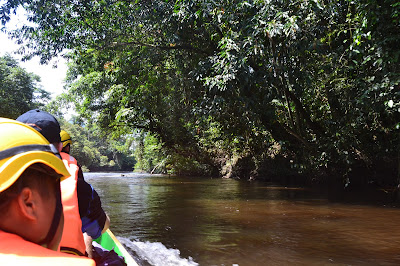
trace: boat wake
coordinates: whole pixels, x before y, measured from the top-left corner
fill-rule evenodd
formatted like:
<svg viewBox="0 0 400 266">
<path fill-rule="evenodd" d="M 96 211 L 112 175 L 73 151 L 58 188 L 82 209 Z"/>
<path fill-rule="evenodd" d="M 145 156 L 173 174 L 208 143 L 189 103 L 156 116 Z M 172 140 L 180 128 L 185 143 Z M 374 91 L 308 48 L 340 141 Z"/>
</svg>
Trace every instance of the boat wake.
<svg viewBox="0 0 400 266">
<path fill-rule="evenodd" d="M 178 266 L 194 266 L 199 264 L 194 261 L 192 257 L 187 258 L 181 258 L 179 249 L 169 249 L 160 242 L 156 242 L 152 243 L 147 241 L 145 242 L 133 241 L 128 238 L 118 237 L 118 240 L 129 250 L 136 254 L 138 259 L 145 264 L 156 266 L 165 266 L 169 265 Z"/>
</svg>

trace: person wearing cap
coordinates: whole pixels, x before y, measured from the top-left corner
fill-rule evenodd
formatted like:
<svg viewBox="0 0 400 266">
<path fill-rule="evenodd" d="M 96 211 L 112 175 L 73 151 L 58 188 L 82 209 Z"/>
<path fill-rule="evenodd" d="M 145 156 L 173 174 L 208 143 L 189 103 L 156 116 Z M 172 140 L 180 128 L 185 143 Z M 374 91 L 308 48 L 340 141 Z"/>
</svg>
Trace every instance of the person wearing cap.
<svg viewBox="0 0 400 266">
<path fill-rule="evenodd" d="M 94 260 L 83 258 L 57 252 L 63 229 L 64 219 L 62 209 L 60 186 L 60 179 L 66 179 L 70 174 L 60 159 L 58 151 L 55 146 L 51 144 L 40 134 L 29 126 L 10 119 L 0 118 L 0 246 L 0 264 L 5 266 L 28 265 L 59 265 L 65 266 L 70 265 L 95 266 Z"/>
<path fill-rule="evenodd" d="M 85 245 L 83 233 L 86 233 L 93 238 L 99 237 L 109 226 L 109 218 L 101 207 L 101 201 L 94 189 L 83 179 L 83 175 L 79 179 L 80 168 L 75 158 L 66 153 L 60 152 L 62 159 L 71 176 L 61 182 L 61 190 L 62 200 L 64 207 L 65 225 L 60 247 L 61 251 L 67 253 L 84 256 L 86 255 L 86 251 L 90 252 L 91 245 Z M 47 112 L 36 109 L 23 114 L 16 119 L 32 127 L 42 134 L 49 142 L 54 144 L 61 152 L 62 145 L 60 135 L 60 127 L 56 118 Z"/>
</svg>

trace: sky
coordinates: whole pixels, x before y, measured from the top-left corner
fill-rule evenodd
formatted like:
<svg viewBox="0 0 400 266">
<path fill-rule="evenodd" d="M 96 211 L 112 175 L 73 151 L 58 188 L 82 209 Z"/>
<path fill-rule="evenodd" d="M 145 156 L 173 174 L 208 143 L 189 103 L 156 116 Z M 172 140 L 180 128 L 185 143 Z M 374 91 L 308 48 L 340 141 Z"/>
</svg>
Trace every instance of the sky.
<svg viewBox="0 0 400 266">
<path fill-rule="evenodd" d="M 51 93 L 52 98 L 62 93 L 62 91 L 67 70 L 66 62 L 62 57 L 52 61 L 49 65 L 40 65 L 38 57 L 35 57 L 30 60 L 24 62 L 20 61 L 20 66 L 24 68 L 29 72 L 31 72 L 40 76 L 41 80 L 40 84 L 42 88 Z M 21 60 L 21 55 L 15 54 L 13 53 L 20 47 L 12 40 L 8 39 L 8 36 L 2 32 L 0 32 L 0 56 L 4 56 L 7 52 L 8 53 L 17 60 Z M 57 62 L 57 68 L 52 67 L 54 62 Z"/>
<path fill-rule="evenodd" d="M 24 68 L 29 72 L 39 75 L 42 81 L 38 84 L 42 86 L 42 88 L 51 93 L 52 98 L 62 93 L 62 91 L 67 70 L 66 62 L 62 57 L 57 58 L 46 65 L 41 65 L 39 62 L 39 58 L 35 57 L 28 61 L 22 62 L 21 60 L 22 56 L 14 53 L 19 47 L 14 40 L 9 39 L 7 35 L 0 31 L 0 56 L 4 56 L 7 52 L 14 58 L 20 61 L 20 66 Z M 16 27 L 29 23 L 26 18 L 26 13 L 23 9 L 19 8 L 16 15 L 12 15 L 10 21 L 7 25 L 7 29 L 12 29 Z M 57 63 L 57 68 L 52 67 L 56 61 Z M 0 0 L 1 4 L 2 0 Z"/>
</svg>

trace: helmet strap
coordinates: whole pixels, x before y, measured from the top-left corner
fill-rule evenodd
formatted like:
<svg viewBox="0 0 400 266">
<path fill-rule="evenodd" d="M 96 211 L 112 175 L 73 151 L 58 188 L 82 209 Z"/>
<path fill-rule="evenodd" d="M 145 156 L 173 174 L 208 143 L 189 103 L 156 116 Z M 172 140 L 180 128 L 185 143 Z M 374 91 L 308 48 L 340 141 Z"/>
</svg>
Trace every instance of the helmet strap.
<svg viewBox="0 0 400 266">
<path fill-rule="evenodd" d="M 51 225 L 46 237 L 41 241 L 38 243 L 39 245 L 48 244 L 53 240 L 57 231 L 63 210 L 63 208 L 61 200 L 61 191 L 59 185 L 56 191 L 56 205 Z"/>
</svg>

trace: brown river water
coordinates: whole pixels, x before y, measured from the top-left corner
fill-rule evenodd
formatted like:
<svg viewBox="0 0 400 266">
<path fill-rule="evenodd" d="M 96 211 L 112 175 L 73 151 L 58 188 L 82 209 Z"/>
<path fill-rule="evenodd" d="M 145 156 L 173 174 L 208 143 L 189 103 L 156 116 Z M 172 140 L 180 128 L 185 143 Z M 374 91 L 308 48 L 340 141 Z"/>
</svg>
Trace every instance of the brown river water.
<svg viewBox="0 0 400 266">
<path fill-rule="evenodd" d="M 319 265 L 400 265 L 400 209 L 395 207 L 389 202 L 377 202 L 373 200 L 345 200 L 338 197 L 334 200 L 328 195 L 317 190 L 279 186 L 261 182 L 253 182 L 224 179 L 177 178 L 163 176 L 127 173 L 85 173 L 85 178 L 94 187 L 101 197 L 104 208 L 111 218 L 111 229 L 138 261 L 142 265 Z"/>
</svg>

